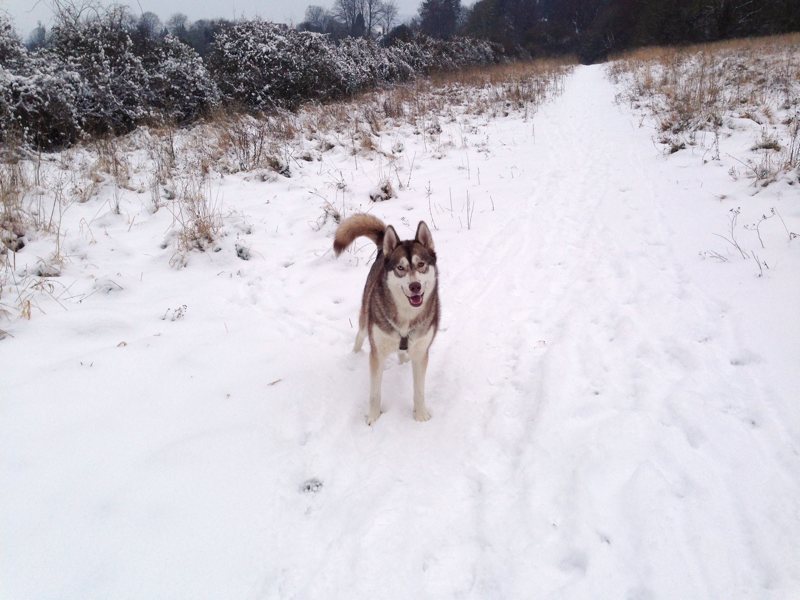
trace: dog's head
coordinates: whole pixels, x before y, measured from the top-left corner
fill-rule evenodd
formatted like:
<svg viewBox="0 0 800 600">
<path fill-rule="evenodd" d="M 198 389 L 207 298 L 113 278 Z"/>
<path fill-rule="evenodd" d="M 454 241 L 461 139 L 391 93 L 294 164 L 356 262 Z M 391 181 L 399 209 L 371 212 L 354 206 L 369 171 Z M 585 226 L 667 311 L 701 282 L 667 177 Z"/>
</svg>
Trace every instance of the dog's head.
<svg viewBox="0 0 800 600">
<path fill-rule="evenodd" d="M 421 308 L 426 300 L 426 295 L 430 295 L 436 287 L 436 256 L 431 232 L 423 220 L 419 222 L 414 240 L 400 241 L 394 228 L 390 225 L 385 229 L 382 247 L 387 283 L 398 305 L 402 305 L 405 299 L 411 308 Z"/>
</svg>

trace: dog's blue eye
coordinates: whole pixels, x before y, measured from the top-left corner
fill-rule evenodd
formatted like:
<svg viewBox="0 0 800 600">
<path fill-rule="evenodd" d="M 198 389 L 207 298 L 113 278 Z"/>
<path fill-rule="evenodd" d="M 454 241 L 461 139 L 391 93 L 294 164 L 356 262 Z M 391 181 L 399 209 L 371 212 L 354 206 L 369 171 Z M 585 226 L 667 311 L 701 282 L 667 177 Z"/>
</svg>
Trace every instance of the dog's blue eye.
<svg viewBox="0 0 800 600">
<path fill-rule="evenodd" d="M 399 265 L 395 268 L 399 271 L 404 271 L 405 269 L 405 267 L 401 265 Z"/>
</svg>

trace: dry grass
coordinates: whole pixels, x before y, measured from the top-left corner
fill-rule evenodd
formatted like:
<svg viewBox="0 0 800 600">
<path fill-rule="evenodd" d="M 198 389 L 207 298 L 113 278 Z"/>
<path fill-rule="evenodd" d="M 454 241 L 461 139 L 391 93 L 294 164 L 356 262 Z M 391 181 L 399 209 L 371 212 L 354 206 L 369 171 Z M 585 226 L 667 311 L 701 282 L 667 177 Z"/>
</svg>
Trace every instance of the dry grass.
<svg viewBox="0 0 800 600">
<path fill-rule="evenodd" d="M 543 60 L 520 62 L 466 69 L 460 71 L 436 73 L 429 78 L 416 82 L 415 96 L 419 97 L 432 96 L 438 113 L 445 107 L 458 106 L 466 114 L 478 115 L 487 113 L 493 116 L 507 116 L 513 111 L 534 109 L 548 98 L 561 92 L 564 78 L 570 71 L 573 61 L 564 60 Z"/>
<path fill-rule="evenodd" d="M 476 129 L 481 121 L 513 114 L 533 115 L 539 105 L 560 92 L 571 61 L 531 61 L 436 74 L 400 85 L 370 91 L 344 101 L 305 105 L 295 113 L 283 111 L 259 115 L 223 111 L 183 131 L 157 124 L 122 137 L 97 140 L 52 156 L 42 168 L 41 157 L 5 149 L 0 160 L 0 313 L 28 318 L 38 310 L 37 299 L 44 294 L 57 301 L 62 286 L 57 278 L 68 259 L 62 252 L 62 216 L 73 204 L 104 200 L 117 222 L 125 218 L 133 226 L 138 202 L 147 204 L 150 214 L 167 207 L 173 219 L 164 248 L 174 243 L 171 265 L 185 267 L 192 252 L 220 250 L 219 240 L 232 221 L 222 214 L 220 201 L 213 191 L 213 180 L 231 173 L 266 180 L 292 176 L 295 167 L 318 163 L 320 173 L 327 169 L 334 201 L 319 193 L 324 203 L 321 225 L 340 219 L 345 207 L 335 208 L 336 201 L 345 194 L 348 185 L 342 173 L 330 170 L 324 154 L 335 149 L 352 157 L 357 168 L 359 159 L 376 160 L 386 166 L 372 194 L 374 201 L 390 199 L 410 184 L 416 157 L 404 154 L 403 136 L 419 136 L 434 157 L 452 147 L 460 127 Z M 38 252 L 44 239 L 52 243 L 53 252 L 36 266 L 18 270 L 15 258 L 35 230 Z M 95 218 L 105 218 L 107 208 L 98 206 L 96 214 L 80 220 L 80 232 L 88 232 L 88 243 L 95 243 L 91 227 Z M 239 258 L 249 257 L 249 250 L 237 244 Z M 446 131 L 449 124 L 457 124 L 457 128 Z"/>
<path fill-rule="evenodd" d="M 16 252 L 24 247 L 25 243 L 24 237 L 29 219 L 23 210 L 22 200 L 30 188 L 21 163 L 13 162 L 0 164 L 0 254 L 7 256 L 9 252 Z"/>
<path fill-rule="evenodd" d="M 194 250 L 204 251 L 216 249 L 216 241 L 222 228 L 222 217 L 218 200 L 214 197 L 208 180 L 193 177 L 189 177 L 180 182 L 178 193 L 172 207 L 172 213 L 176 223 L 179 227 L 178 246 L 179 253 L 184 253 Z"/>
<path fill-rule="evenodd" d="M 177 175 L 206 177 L 213 171 L 221 173 L 253 173 L 265 180 L 278 176 L 291 177 L 293 167 L 301 161 L 311 162 L 320 160 L 323 154 L 337 147 L 343 148 L 358 161 L 359 157 L 379 154 L 392 159 L 395 154 L 381 144 L 381 138 L 397 127 L 410 124 L 416 133 L 436 142 L 440 136 L 443 123 L 451 123 L 466 115 L 484 115 L 487 119 L 517 112 L 532 115 L 543 101 L 561 91 L 564 78 L 573 63 L 567 60 L 541 60 L 467 69 L 455 72 L 440 73 L 403 84 L 363 93 L 349 100 L 326 103 L 308 103 L 295 113 L 283 111 L 262 115 L 219 113 L 182 134 L 182 143 L 175 142 L 170 131 L 164 133 L 166 140 L 160 141 L 159 130 L 152 130 L 149 154 L 154 163 L 155 173 L 142 187 L 149 190 L 153 205 L 156 210 L 163 194 L 174 196 L 177 192 L 172 181 Z"/>
<path fill-rule="evenodd" d="M 52 279 L 60 276 L 62 267 L 66 260 L 62 250 L 63 233 L 61 224 L 64 212 L 70 207 L 64 196 L 64 180 L 60 179 L 47 185 L 52 188 L 46 197 L 42 190 L 44 182 L 41 172 L 41 157 L 37 156 L 27 160 L 11 159 L 0 164 L 0 317 L 18 317 L 30 319 L 35 310 L 42 312 L 37 303 L 37 298 L 44 293 L 59 303 L 56 290 L 63 294 L 66 288 Z M 17 254 L 27 246 L 30 234 L 41 232 L 52 236 L 54 241 L 53 251 L 44 258 L 38 258 L 35 265 L 28 265 L 21 269 L 17 263 Z"/>
<path fill-rule="evenodd" d="M 374 136 L 393 125 L 410 123 L 421 130 L 426 130 L 431 121 L 443 118 L 451 121 L 458 115 L 472 115 L 505 116 L 515 111 L 533 110 L 550 96 L 560 93 L 564 79 L 574 62 L 569 60 L 539 60 L 470 68 L 457 71 L 436 73 L 426 78 L 420 78 L 408 83 L 362 94 L 352 100 L 305 108 L 303 112 L 307 114 L 313 131 L 342 134 L 348 131 L 341 126 L 350 122 L 350 129 L 360 131 L 355 137 L 361 138 L 360 132 L 365 129 Z"/>
<path fill-rule="evenodd" d="M 129 189 L 130 185 L 131 170 L 127 155 L 119 146 L 119 144 L 115 138 L 108 138 L 104 139 L 99 139 L 94 142 L 96 161 L 92 168 L 91 176 L 95 183 L 99 183 L 104 180 L 103 173 L 109 175 L 114 183 L 119 187 Z"/>
<path fill-rule="evenodd" d="M 762 127 L 760 137 L 753 140 L 752 150 L 761 156 L 743 158 L 757 182 L 770 183 L 782 172 L 792 171 L 800 166 L 797 129 L 800 116 L 800 33 L 781 36 L 733 40 L 711 44 L 678 48 L 650 47 L 619 56 L 608 67 L 609 76 L 624 87 L 621 97 L 636 108 L 645 110 L 657 120 L 660 133 L 658 139 L 672 152 L 695 143 L 697 132 L 711 132 L 716 136 L 726 128 L 732 130 L 746 126 L 742 121 L 754 123 Z"/>
</svg>

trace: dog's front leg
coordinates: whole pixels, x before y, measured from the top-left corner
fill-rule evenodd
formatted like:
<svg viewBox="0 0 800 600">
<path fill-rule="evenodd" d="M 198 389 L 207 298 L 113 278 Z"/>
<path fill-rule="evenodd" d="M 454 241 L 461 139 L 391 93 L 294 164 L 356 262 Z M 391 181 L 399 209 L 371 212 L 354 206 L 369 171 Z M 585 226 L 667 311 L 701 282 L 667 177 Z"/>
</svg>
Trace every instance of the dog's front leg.
<svg viewBox="0 0 800 600">
<path fill-rule="evenodd" d="M 414 394 L 413 403 L 414 401 L 414 418 L 418 421 L 425 421 L 430 420 L 431 416 L 425 405 L 425 380 L 429 354 L 427 349 L 422 353 L 412 353 L 412 363 Z"/>
<path fill-rule="evenodd" d="M 373 345 L 370 352 L 370 392 L 369 411 L 367 417 L 367 424 L 372 425 L 381 416 L 381 385 L 385 356 Z"/>
</svg>

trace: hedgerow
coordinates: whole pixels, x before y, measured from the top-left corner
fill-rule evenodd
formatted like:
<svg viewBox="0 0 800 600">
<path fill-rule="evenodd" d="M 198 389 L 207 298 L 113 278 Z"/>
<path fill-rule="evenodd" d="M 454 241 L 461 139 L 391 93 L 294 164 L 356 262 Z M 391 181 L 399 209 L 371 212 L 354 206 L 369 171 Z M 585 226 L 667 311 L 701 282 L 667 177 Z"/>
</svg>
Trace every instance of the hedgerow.
<svg viewBox="0 0 800 600">
<path fill-rule="evenodd" d="M 44 150 L 67 146 L 84 137 L 125 134 L 143 123 L 168 121 L 179 124 L 191 123 L 222 103 L 258 112 L 279 108 L 295 109 L 306 100 L 324 101 L 344 97 L 385 84 L 402 81 L 437 70 L 449 70 L 471 65 L 497 62 L 503 57 L 498 47 L 484 41 L 461 38 L 445 41 L 418 35 L 384 46 L 365 38 L 346 38 L 337 42 L 324 35 L 257 20 L 224 24 L 218 28 L 205 61 L 189 46 L 169 34 L 143 44 L 133 44 L 135 21 L 118 6 L 87 20 L 68 12 L 63 13 L 44 47 L 30 52 L 20 43 L 7 19 L 0 15 L 0 142 L 15 137 L 25 144 Z"/>
</svg>

